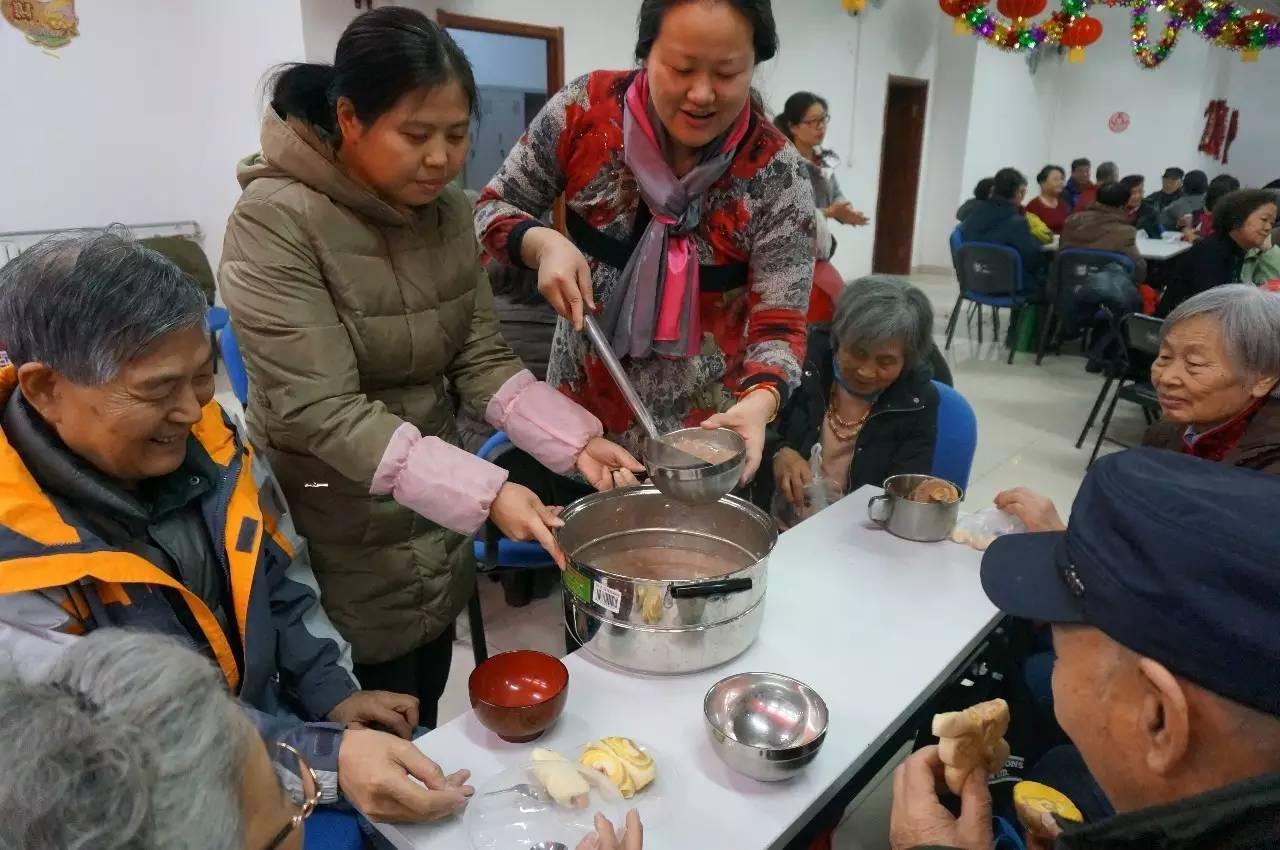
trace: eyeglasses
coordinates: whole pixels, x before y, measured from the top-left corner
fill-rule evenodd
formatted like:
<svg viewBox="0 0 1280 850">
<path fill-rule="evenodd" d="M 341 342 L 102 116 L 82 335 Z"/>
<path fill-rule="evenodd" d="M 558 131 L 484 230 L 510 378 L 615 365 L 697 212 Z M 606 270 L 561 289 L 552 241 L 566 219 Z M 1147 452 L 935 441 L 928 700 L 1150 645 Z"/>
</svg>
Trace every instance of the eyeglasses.
<svg viewBox="0 0 1280 850">
<path fill-rule="evenodd" d="M 830 120 L 829 114 L 824 114 L 820 116 L 812 119 L 804 120 L 798 123 L 802 126 L 816 127 L 823 127 L 828 125 Z"/>
<path fill-rule="evenodd" d="M 265 850 L 277 850 L 290 835 L 301 828 L 304 820 L 308 818 L 320 802 L 321 792 L 320 784 L 315 772 L 296 748 L 282 741 L 277 741 L 274 761 L 278 771 L 285 771 L 286 787 L 291 789 L 294 782 L 300 782 L 303 800 L 300 810 L 295 814 L 289 820 L 266 846 Z"/>
</svg>

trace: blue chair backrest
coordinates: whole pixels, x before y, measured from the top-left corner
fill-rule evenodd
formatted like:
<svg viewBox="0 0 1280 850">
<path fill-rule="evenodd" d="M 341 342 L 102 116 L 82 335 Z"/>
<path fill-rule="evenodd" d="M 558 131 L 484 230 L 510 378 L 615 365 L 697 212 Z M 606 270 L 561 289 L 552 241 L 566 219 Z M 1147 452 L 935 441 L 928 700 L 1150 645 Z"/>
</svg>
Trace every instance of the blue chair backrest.
<svg viewBox="0 0 1280 850">
<path fill-rule="evenodd" d="M 967 490 L 977 444 L 977 422 L 975 413 L 965 398 L 956 390 L 936 380 L 932 382 L 939 395 L 939 406 L 937 416 L 937 430 L 931 474 L 954 483 L 963 491 Z"/>
<path fill-rule="evenodd" d="M 247 404 L 248 386 L 248 379 L 239 345 L 232 325 L 228 323 L 218 336 L 220 351 L 234 395 L 242 405 Z"/>
<path fill-rule="evenodd" d="M 994 243 L 964 242 L 957 251 L 957 273 L 961 289 L 965 293 L 1000 296 L 1014 296 L 1022 289 L 1023 275 L 1022 256 L 1012 247 Z"/>
<path fill-rule="evenodd" d="M 963 233 L 960 225 L 957 225 L 951 233 L 949 240 L 950 249 L 953 265 L 958 271 L 959 253 L 960 248 L 963 243 Z"/>
</svg>

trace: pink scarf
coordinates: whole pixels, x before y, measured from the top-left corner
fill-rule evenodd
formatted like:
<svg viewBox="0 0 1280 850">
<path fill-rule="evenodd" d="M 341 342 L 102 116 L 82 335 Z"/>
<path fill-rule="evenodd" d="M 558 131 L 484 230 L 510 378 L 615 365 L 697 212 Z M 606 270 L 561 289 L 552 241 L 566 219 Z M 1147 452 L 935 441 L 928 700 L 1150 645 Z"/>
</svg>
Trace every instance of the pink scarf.
<svg viewBox="0 0 1280 850">
<path fill-rule="evenodd" d="M 636 177 L 640 194 L 653 216 L 630 259 L 604 314 L 605 331 L 619 356 L 643 358 L 653 354 L 682 359 L 696 355 L 701 347 L 699 268 L 697 252 L 692 236 L 700 225 L 704 193 L 725 173 L 749 127 L 750 105 L 745 107 L 730 131 L 704 148 L 696 166 L 682 178 L 676 178 L 663 151 L 667 133 L 651 109 L 646 71 L 639 72 L 626 92 L 623 121 L 624 161 Z"/>
</svg>

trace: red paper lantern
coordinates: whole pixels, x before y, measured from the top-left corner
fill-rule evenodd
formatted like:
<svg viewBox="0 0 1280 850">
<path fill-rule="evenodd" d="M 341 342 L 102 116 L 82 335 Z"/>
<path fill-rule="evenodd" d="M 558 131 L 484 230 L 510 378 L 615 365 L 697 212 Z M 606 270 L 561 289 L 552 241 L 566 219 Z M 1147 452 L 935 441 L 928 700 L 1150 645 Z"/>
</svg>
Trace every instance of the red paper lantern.
<svg viewBox="0 0 1280 850">
<path fill-rule="evenodd" d="M 944 13 L 951 17 L 957 17 L 963 14 L 971 4 L 971 0 L 939 0 L 939 6 Z"/>
<path fill-rule="evenodd" d="M 997 9 L 1004 16 L 1011 19 L 1025 19 L 1034 17 L 1042 13 L 1047 5 L 1047 0 L 998 0 Z"/>
<path fill-rule="evenodd" d="M 1069 48 L 1068 61 L 1072 63 L 1077 63 L 1083 61 L 1086 47 L 1096 42 L 1102 35 L 1103 27 L 1100 21 L 1087 15 L 1073 21 L 1064 28 L 1061 38 L 1062 45 Z"/>
</svg>

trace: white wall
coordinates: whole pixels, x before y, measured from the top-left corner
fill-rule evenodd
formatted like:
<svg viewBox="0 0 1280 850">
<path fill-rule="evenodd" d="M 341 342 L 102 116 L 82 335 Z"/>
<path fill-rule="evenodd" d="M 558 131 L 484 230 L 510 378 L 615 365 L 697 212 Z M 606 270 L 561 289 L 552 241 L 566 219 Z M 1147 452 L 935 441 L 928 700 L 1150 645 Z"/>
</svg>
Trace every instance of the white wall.
<svg viewBox="0 0 1280 850">
<path fill-rule="evenodd" d="M 547 48 L 545 40 L 539 39 L 487 33 L 470 30 L 449 29 L 449 33 L 467 56 L 474 68 L 477 85 L 541 92 L 547 92 Z"/>
<path fill-rule="evenodd" d="M 1003 167 L 1012 166 L 1023 172 L 1030 182 L 1046 161 L 1052 138 L 1059 124 L 1057 90 L 1059 86 L 1061 69 L 1055 59 L 1046 56 L 1033 75 L 1025 56 L 978 45 L 971 95 L 969 124 L 964 143 L 966 154 L 962 181 L 963 197 L 968 197 L 975 183 Z"/>
<path fill-rule="evenodd" d="M 297 0 L 79 0 L 80 36 L 52 57 L 25 43 L 18 30 L 0 25 L 0 78 L 7 81 L 3 100 L 5 132 L 0 133 L 0 161 L 6 164 L 0 198 L 0 231 L 43 229 L 195 218 L 206 234 L 205 249 L 216 267 L 227 217 L 240 191 L 235 179 L 235 162 L 258 147 L 259 83 L 265 71 L 276 63 L 301 58 L 304 46 Z"/>
<path fill-rule="evenodd" d="M 1068 167 L 1071 160 L 1085 155 L 1095 164 L 1104 160 L 1116 161 L 1122 174 L 1142 173 L 1154 187 L 1165 167 L 1177 165 L 1189 170 L 1197 165 L 1196 149 L 1203 123 L 1202 114 L 1209 97 L 1206 90 L 1215 75 L 1206 72 L 1220 57 L 1235 55 L 1210 45 L 1190 31 L 1184 34 L 1168 59 L 1156 69 L 1145 69 L 1134 59 L 1126 32 L 1111 22 L 1124 22 L 1122 14 L 1107 15 L 1108 30 L 1099 42 L 1088 48 L 1084 63 L 1060 65 L 1057 112 L 1047 159 Z M 1130 126 L 1123 134 L 1108 130 L 1108 118 L 1117 111 L 1129 113 Z"/>
</svg>

